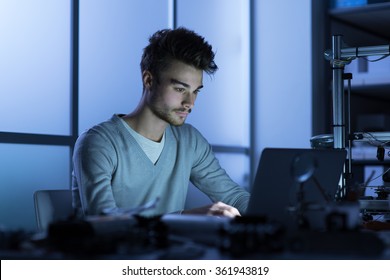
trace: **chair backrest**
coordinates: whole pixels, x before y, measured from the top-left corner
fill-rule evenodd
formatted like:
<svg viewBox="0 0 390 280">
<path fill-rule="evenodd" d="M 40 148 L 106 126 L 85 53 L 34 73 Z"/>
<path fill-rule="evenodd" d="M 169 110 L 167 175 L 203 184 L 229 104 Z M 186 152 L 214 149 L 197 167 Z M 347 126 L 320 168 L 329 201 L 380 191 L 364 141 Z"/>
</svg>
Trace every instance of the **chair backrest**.
<svg viewBox="0 0 390 280">
<path fill-rule="evenodd" d="M 35 191 L 33 196 L 34 200 L 35 213 L 38 231 L 43 231 L 47 230 L 50 223 L 56 221 L 66 219 L 73 214 L 72 199 L 72 194 L 71 190 L 61 189 L 51 190 L 41 190 Z"/>
</svg>

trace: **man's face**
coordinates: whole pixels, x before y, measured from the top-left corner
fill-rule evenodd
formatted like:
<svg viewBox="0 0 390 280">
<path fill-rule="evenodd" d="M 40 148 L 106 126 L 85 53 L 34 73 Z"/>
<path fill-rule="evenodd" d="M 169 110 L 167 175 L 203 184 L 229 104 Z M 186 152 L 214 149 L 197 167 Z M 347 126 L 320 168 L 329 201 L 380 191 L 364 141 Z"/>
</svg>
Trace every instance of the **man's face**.
<svg viewBox="0 0 390 280">
<path fill-rule="evenodd" d="M 156 80 L 154 78 L 154 84 L 149 93 L 148 104 L 153 113 L 159 118 L 172 125 L 179 126 L 183 124 L 194 105 L 198 93 L 203 86 L 202 83 L 203 71 L 178 61 L 174 61 L 165 71 L 160 74 L 159 83 L 156 84 Z"/>
</svg>

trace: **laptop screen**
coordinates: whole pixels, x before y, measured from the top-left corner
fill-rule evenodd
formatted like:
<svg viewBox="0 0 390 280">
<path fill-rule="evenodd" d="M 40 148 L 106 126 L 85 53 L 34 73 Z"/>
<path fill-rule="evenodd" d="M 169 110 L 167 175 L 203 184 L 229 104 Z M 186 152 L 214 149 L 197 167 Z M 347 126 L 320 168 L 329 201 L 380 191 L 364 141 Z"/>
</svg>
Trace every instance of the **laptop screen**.
<svg viewBox="0 0 390 280">
<path fill-rule="evenodd" d="M 265 148 L 262 153 L 254 183 L 252 187 L 250 200 L 247 211 L 246 216 L 261 216 L 266 217 L 267 221 L 280 223 L 288 229 L 295 229 L 298 225 L 298 219 L 302 216 L 300 210 L 306 209 L 304 216 L 312 226 L 319 227 L 324 227 L 324 221 L 317 221 L 318 217 L 318 212 L 328 203 L 334 200 L 337 192 L 339 188 L 339 184 L 346 158 L 346 151 L 341 149 L 302 149 L 280 148 Z"/>
</svg>

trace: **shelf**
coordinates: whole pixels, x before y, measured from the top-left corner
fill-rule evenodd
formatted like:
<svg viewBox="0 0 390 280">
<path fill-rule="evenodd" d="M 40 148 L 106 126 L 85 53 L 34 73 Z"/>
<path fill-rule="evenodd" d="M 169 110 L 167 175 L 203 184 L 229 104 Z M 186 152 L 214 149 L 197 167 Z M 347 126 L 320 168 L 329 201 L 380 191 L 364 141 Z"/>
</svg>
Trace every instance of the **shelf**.
<svg viewBox="0 0 390 280">
<path fill-rule="evenodd" d="M 390 165 L 390 160 L 387 160 L 381 161 L 373 159 L 372 160 L 366 159 L 357 159 L 359 160 L 352 159 L 352 164 L 355 165 L 363 165 L 361 166 L 370 165 L 375 165 L 379 166 L 384 165 Z"/>
<path fill-rule="evenodd" d="M 386 84 L 379 84 L 373 85 L 375 84 L 369 85 L 354 85 L 352 79 L 351 86 L 351 94 L 354 95 L 358 95 L 367 97 L 371 97 L 381 99 L 385 101 L 390 101 L 390 83 Z"/>
<path fill-rule="evenodd" d="M 385 45 L 390 44 L 390 2 L 381 3 L 352 7 L 335 8 L 328 11 L 331 23 L 338 23 L 331 25 L 331 30 L 333 34 L 340 34 L 344 36 L 343 40 L 346 46 L 357 47 Z M 353 61 L 345 67 L 345 73 L 352 73 L 353 77 L 351 81 L 352 90 L 352 94 L 364 97 L 371 97 L 379 101 L 383 99 L 387 104 L 390 100 L 390 57 L 387 57 L 380 61 L 375 61 L 380 56 L 373 56 L 373 57 L 357 59 Z"/>
<path fill-rule="evenodd" d="M 390 9 L 390 3 L 382 3 L 366 5 L 365 6 L 353 7 L 337 8 L 329 10 L 329 16 L 333 19 L 335 19 L 355 27 L 357 28 L 387 39 L 390 40 L 390 15 L 389 17 Z"/>
<path fill-rule="evenodd" d="M 322 67 L 326 66 L 322 60 L 324 52 L 332 47 L 332 35 L 342 35 L 343 47 L 362 47 L 386 45 L 390 45 L 390 2 L 379 3 L 353 7 L 342 7 L 329 9 L 329 3 L 325 4 L 325 1 L 313 1 L 313 51 L 315 55 L 313 59 L 313 66 L 317 71 L 313 79 L 315 103 L 313 107 L 314 116 L 313 121 L 313 132 L 317 134 L 332 133 L 332 129 L 329 124 L 333 124 L 332 113 L 334 98 L 329 94 L 332 90 L 332 74 L 328 69 L 324 71 Z M 388 114 L 390 106 L 390 68 L 389 57 L 381 61 L 374 61 L 380 57 L 372 56 L 365 63 L 363 58 L 354 60 L 346 66 L 345 73 L 352 73 L 351 87 L 350 122 L 352 130 L 356 130 L 359 125 L 358 121 L 360 116 L 374 114 Z M 344 86 L 345 91 L 348 89 L 346 80 Z M 374 163 L 363 160 L 363 164 Z"/>
</svg>

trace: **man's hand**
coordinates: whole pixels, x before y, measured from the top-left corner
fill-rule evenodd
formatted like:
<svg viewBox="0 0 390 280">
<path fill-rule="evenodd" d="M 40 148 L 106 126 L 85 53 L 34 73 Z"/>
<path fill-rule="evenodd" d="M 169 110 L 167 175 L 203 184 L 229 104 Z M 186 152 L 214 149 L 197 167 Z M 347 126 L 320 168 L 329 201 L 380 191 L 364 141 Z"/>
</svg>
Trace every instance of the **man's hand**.
<svg viewBox="0 0 390 280">
<path fill-rule="evenodd" d="M 224 216 L 233 218 L 237 216 L 241 216 L 238 210 L 234 207 L 228 205 L 222 202 L 218 202 L 210 205 L 204 206 L 203 207 L 186 210 L 183 211 L 182 214 L 196 214 L 205 215 L 220 216 Z"/>
</svg>

